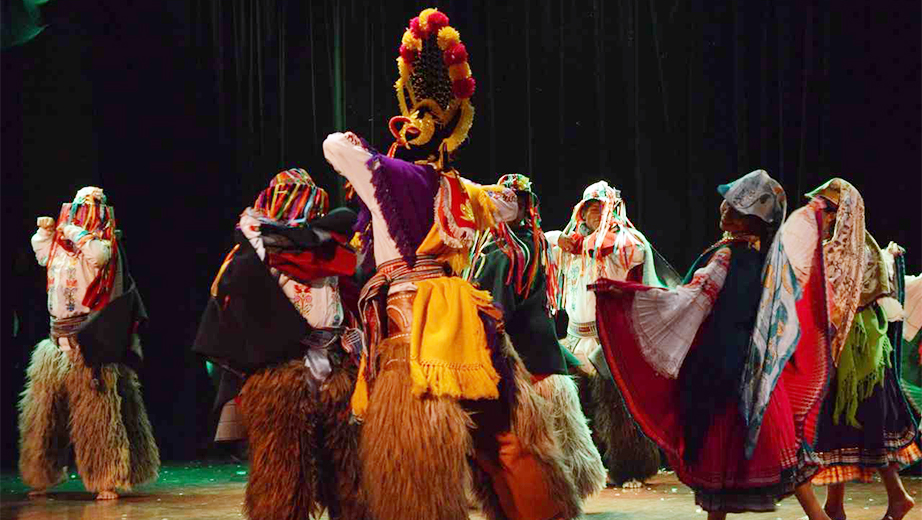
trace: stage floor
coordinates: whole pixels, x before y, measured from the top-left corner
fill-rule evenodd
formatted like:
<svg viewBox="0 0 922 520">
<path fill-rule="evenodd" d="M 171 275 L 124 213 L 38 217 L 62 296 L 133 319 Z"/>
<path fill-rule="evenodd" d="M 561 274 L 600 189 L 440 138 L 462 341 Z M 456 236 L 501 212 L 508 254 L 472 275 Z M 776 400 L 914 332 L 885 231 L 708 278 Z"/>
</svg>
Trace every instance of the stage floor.
<svg viewBox="0 0 922 520">
<path fill-rule="evenodd" d="M 115 501 L 95 501 L 92 494 L 86 493 L 76 475 L 43 498 L 27 499 L 26 489 L 17 475 L 3 475 L 0 479 L 0 519 L 45 520 L 184 520 L 188 519 L 217 520 L 242 519 L 241 507 L 247 475 L 247 465 L 232 463 L 165 464 L 157 482 L 125 495 Z M 678 482 L 673 473 L 664 473 L 655 477 L 641 490 L 606 489 L 599 495 L 589 500 L 585 507 L 587 520 L 645 520 L 705 518 L 706 514 L 695 506 L 690 490 Z M 847 512 L 849 520 L 880 520 L 886 511 L 886 493 L 880 482 L 871 484 L 849 484 L 847 491 Z M 729 518 L 777 520 L 799 519 L 804 516 L 795 498 L 791 497 L 782 502 L 777 511 L 770 513 L 733 515 Z M 918 503 L 922 497 L 922 478 L 903 476 L 904 484 Z M 922 504 L 906 518 L 922 519 Z M 821 501 L 826 492 L 821 488 L 816 488 Z M 482 515 L 474 513 L 470 517 L 480 520 Z"/>
</svg>

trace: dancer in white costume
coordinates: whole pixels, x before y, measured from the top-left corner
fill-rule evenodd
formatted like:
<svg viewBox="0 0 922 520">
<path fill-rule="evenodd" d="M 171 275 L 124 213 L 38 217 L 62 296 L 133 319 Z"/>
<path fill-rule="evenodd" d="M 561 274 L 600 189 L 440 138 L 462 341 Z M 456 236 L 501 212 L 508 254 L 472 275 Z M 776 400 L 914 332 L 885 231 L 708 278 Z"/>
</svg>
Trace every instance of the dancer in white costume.
<svg viewBox="0 0 922 520">
<path fill-rule="evenodd" d="M 648 285 L 661 287 L 667 285 L 657 274 L 652 247 L 626 216 L 625 204 L 618 191 L 602 180 L 587 187 L 580 202 L 574 208 L 571 219 L 563 232 L 547 232 L 548 240 L 555 249 L 559 272 L 559 307 L 567 312 L 569 320 L 568 331 L 563 343 L 581 362 L 579 375 L 584 411 L 590 419 L 595 440 L 603 453 L 611 484 L 621 487 L 632 488 L 640 487 L 645 480 L 657 473 L 660 463 L 659 449 L 641 433 L 634 424 L 603 360 L 595 359 L 601 348 L 597 333 L 595 294 L 586 287 L 601 278 L 638 281 Z M 668 280 L 678 279 L 671 269 L 665 266 L 660 269 Z"/>
</svg>

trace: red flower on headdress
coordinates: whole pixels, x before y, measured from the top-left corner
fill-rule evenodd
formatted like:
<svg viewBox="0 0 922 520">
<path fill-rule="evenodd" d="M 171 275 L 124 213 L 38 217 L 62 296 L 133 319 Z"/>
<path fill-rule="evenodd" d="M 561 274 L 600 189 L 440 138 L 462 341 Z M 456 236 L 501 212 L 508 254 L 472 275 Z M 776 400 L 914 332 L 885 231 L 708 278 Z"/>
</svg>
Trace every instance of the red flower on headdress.
<svg viewBox="0 0 922 520">
<path fill-rule="evenodd" d="M 412 66 L 417 56 L 417 51 L 413 49 L 408 48 L 402 44 L 399 49 L 399 55 L 403 58 L 404 62 L 407 66 Z"/>
<path fill-rule="evenodd" d="M 419 17 L 415 17 L 410 20 L 409 28 L 413 33 L 416 37 L 424 40 L 426 37 L 426 35 L 422 29 L 419 22 Z"/>
<path fill-rule="evenodd" d="M 449 25 L 449 20 L 447 16 L 441 12 L 437 11 L 430 14 L 427 21 L 428 30 L 430 34 L 438 34 L 439 29 Z"/>
<path fill-rule="evenodd" d="M 463 43 L 457 43 L 446 49 L 443 54 L 443 59 L 446 66 L 447 67 L 464 62 L 468 60 L 468 55 L 465 47 Z"/>
<path fill-rule="evenodd" d="M 475 93 L 476 84 L 473 77 L 469 77 L 467 78 L 459 79 L 453 82 L 452 87 L 453 94 L 460 99 L 466 99 L 471 97 Z"/>
</svg>

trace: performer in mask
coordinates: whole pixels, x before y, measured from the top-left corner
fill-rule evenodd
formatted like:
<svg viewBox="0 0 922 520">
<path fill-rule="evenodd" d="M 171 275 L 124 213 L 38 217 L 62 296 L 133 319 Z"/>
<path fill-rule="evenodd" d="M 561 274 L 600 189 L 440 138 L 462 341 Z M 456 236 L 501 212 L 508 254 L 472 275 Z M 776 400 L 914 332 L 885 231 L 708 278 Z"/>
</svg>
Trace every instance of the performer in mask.
<svg viewBox="0 0 922 520">
<path fill-rule="evenodd" d="M 567 465 L 583 499 L 600 490 L 605 485 L 605 470 L 580 405 L 577 386 L 568 373 L 568 366 L 578 366 L 579 361 L 558 343 L 553 317 L 556 278 L 548 244 L 541 227 L 538 197 L 532 190 L 532 181 L 521 173 L 501 176 L 497 184 L 515 191 L 518 202 L 518 214 L 514 220 L 479 234 L 473 249 L 472 265 L 467 271 L 467 277 L 480 287 L 490 291 L 495 301 L 503 311 L 507 333 L 529 372 L 539 393 L 552 403 L 555 425 Z"/>
<path fill-rule="evenodd" d="M 67 479 L 65 464 L 73 445 L 78 471 L 87 490 L 97 493 L 97 499 L 118 499 L 117 490 L 128 490 L 156 479 L 160 463 L 159 454 L 142 399 L 137 370 L 143 354 L 137 329 L 148 319 L 142 302 L 128 270 L 127 262 L 119 240 L 114 211 L 102 189 L 90 186 L 79 189 L 72 203 L 63 205 L 58 218 L 40 217 L 31 243 L 39 264 L 47 267 L 48 310 L 51 316 L 51 336 L 36 346 L 26 376 L 26 386 L 19 406 L 20 454 L 19 468 L 24 482 L 34 490 L 29 495 L 39 495 Z"/>
<path fill-rule="evenodd" d="M 249 444 L 250 470 L 245 496 L 244 510 L 251 520 L 319 518 L 325 509 L 331 519 L 358 520 L 368 518 L 359 488 L 358 425 L 349 421 L 349 400 L 357 377 L 360 343 L 348 341 L 359 336 L 342 294 L 348 286 L 356 265 L 355 254 L 347 245 L 356 214 L 343 208 L 327 213 L 328 197 L 305 170 L 295 168 L 280 172 L 241 215 L 235 234 L 236 245 L 227 256 L 212 285 L 210 299 L 193 348 L 225 369 L 217 405 L 236 401 Z"/>
<path fill-rule="evenodd" d="M 603 360 L 598 357 L 601 351 L 596 325 L 595 294 L 586 287 L 603 277 L 618 280 L 644 281 L 659 288 L 666 285 L 657 275 L 654 252 L 646 239 L 627 218 L 625 204 L 618 191 L 602 180 L 587 187 L 580 202 L 573 210 L 571 220 L 563 231 L 549 233 L 550 242 L 556 246 L 559 263 L 559 306 L 566 311 L 569 321 L 565 345 L 581 362 L 578 376 L 584 389 L 583 405 L 590 419 L 595 439 L 604 452 L 610 481 L 616 486 L 630 488 L 640 487 L 642 482 L 656 474 L 660 465 L 660 451 L 634 424 Z M 667 266 L 660 266 L 660 271 L 669 280 L 677 278 Z"/>
<path fill-rule="evenodd" d="M 379 520 L 460 520 L 468 517 L 466 493 L 472 475 L 474 495 L 489 518 L 527 519 L 576 518 L 580 513 L 580 498 L 569 477 L 545 402 L 534 390 L 528 373 L 502 333 L 502 312 L 492 304 L 492 296 L 461 277 L 477 232 L 516 218 L 516 196 L 511 190 L 498 186 L 479 186 L 462 178 L 451 162 L 467 136 L 473 120 L 472 94 L 475 86 L 465 47 L 444 13 L 428 8 L 412 19 L 402 38 L 398 61 L 400 76 L 395 85 L 402 114 L 389 122 L 395 141 L 385 156 L 351 132 L 330 134 L 323 145 L 326 158 L 348 181 L 364 205 L 358 224 L 369 262 L 374 262 L 375 274 L 364 286 L 359 305 L 368 342 L 352 404 L 355 415 L 364 421 L 361 445 L 363 487 L 373 517 Z"/>
</svg>

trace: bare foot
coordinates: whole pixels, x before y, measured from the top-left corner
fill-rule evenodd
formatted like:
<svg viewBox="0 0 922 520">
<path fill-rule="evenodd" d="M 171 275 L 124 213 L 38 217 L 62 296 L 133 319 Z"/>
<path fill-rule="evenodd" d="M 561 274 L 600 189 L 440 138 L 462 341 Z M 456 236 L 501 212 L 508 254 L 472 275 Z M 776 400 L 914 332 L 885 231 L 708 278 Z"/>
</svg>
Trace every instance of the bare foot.
<svg viewBox="0 0 922 520">
<path fill-rule="evenodd" d="M 47 489 L 33 489 L 35 490 L 30 490 L 28 493 L 28 497 L 31 498 L 36 498 L 43 497 L 47 495 Z"/>
<path fill-rule="evenodd" d="M 902 520 L 907 513 L 914 507 L 915 503 L 913 499 L 907 494 L 905 498 L 895 503 L 891 502 L 888 506 L 888 510 L 883 520 Z"/>
<path fill-rule="evenodd" d="M 107 491 L 102 491 L 97 494 L 96 500 L 111 500 L 118 499 L 119 495 L 115 492 L 111 490 L 105 490 Z"/>
<path fill-rule="evenodd" d="M 635 479 L 633 479 L 623 483 L 621 487 L 624 489 L 638 489 L 643 487 L 643 483 Z"/>
</svg>

